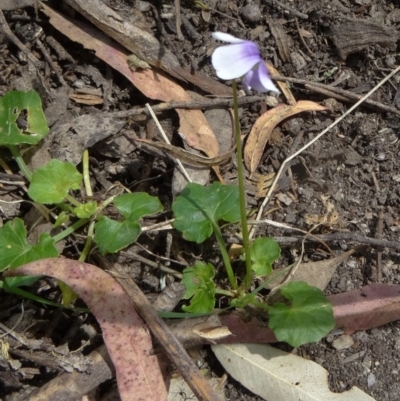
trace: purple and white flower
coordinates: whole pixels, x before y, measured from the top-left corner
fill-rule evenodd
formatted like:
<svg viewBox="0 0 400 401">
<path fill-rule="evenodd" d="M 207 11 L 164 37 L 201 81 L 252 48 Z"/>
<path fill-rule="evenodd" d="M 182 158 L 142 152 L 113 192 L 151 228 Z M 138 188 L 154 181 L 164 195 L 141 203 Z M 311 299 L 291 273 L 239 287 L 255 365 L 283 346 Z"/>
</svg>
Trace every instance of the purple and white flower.
<svg viewBox="0 0 400 401">
<path fill-rule="evenodd" d="M 268 71 L 262 58 L 261 58 L 258 46 L 253 42 L 245 40 L 239 39 L 229 34 L 221 32 L 214 32 L 212 35 L 215 39 L 229 43 L 231 44 L 219 47 L 213 52 L 211 60 L 213 66 L 216 71 L 217 76 L 221 79 L 226 80 L 241 78 L 243 84 L 248 90 L 253 89 L 259 92 L 266 92 L 271 91 L 280 93 L 270 78 Z"/>
</svg>

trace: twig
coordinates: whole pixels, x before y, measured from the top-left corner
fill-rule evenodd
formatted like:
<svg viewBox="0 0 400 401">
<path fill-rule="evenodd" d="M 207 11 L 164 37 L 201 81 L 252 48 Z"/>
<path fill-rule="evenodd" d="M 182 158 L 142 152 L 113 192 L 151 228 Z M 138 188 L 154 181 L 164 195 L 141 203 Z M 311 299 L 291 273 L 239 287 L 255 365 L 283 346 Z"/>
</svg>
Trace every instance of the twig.
<svg viewBox="0 0 400 401">
<path fill-rule="evenodd" d="M 146 106 L 148 109 L 158 128 L 164 140 L 167 144 L 171 145 L 171 144 L 160 123 L 158 119 L 150 106 L 147 102 Z M 183 165 L 179 159 L 175 159 L 178 167 L 183 175 L 187 180 L 189 183 L 193 181 L 192 180 Z"/>
<path fill-rule="evenodd" d="M 339 100 L 343 101 L 360 100 L 366 98 L 351 92 L 332 86 L 300 79 L 288 77 L 273 75 L 272 78 L 277 81 L 282 81 L 296 83 L 305 85 L 307 89 L 318 93 L 322 93 L 325 95 L 335 97 Z M 378 109 L 385 112 L 390 112 L 395 114 L 400 115 L 400 110 L 394 107 L 369 99 L 364 99 L 365 106 L 370 106 Z"/>
<path fill-rule="evenodd" d="M 295 227 L 292 227 L 282 223 L 267 219 L 263 219 L 265 220 L 255 221 L 248 221 L 249 226 L 250 225 L 268 225 L 292 231 L 295 231 L 300 232 L 306 235 L 306 238 L 311 237 L 315 239 L 315 241 L 319 242 L 326 247 L 329 252 L 332 253 L 332 251 L 328 245 L 317 235 L 312 234 L 311 231 L 308 232 Z"/>
<path fill-rule="evenodd" d="M 290 7 L 278 0 L 265 0 L 266 3 L 272 6 L 277 6 L 282 8 L 288 11 L 292 14 L 302 19 L 308 20 L 308 15 L 300 12 Z"/>
<path fill-rule="evenodd" d="M 361 244 L 369 245 L 375 247 L 387 248 L 394 249 L 400 252 L 400 242 L 377 239 L 377 238 L 366 237 L 360 234 L 352 232 L 336 232 L 338 233 L 326 234 L 316 234 L 312 236 L 308 236 L 306 240 L 308 242 L 314 242 L 322 240 L 327 242 L 336 241 L 349 241 L 349 240 L 358 242 Z M 302 241 L 303 236 L 284 237 L 274 237 L 274 238 L 280 245 L 285 246 L 293 245 L 298 243 Z"/>
<path fill-rule="evenodd" d="M 220 106 L 233 107 L 233 99 L 218 98 L 216 99 L 210 99 L 199 101 L 179 101 L 163 103 L 157 104 L 152 106 L 152 110 L 156 113 L 161 113 L 161 112 L 173 109 L 201 109 L 214 106 Z M 143 107 L 144 108 L 133 108 L 133 109 L 115 112 L 105 113 L 104 112 L 105 116 L 110 116 L 118 118 L 123 118 L 135 115 L 145 114 L 148 115 L 150 114 L 147 108 Z M 241 105 L 253 103 L 260 101 L 265 100 L 265 96 L 260 96 L 255 96 L 243 97 L 238 99 L 238 104 Z"/>
<path fill-rule="evenodd" d="M 180 0 L 175 0 L 175 11 L 176 23 L 176 27 L 177 35 L 179 40 L 183 42 L 184 38 L 181 31 L 181 23 L 182 23 L 181 19 Z"/>
<path fill-rule="evenodd" d="M 278 172 L 275 177 L 273 182 L 258 212 L 256 220 L 260 220 L 263 214 L 265 208 L 269 201 L 274 188 L 278 181 L 281 175 L 285 168 L 286 164 L 296 157 L 318 140 L 328 131 L 335 126 L 345 118 L 369 97 L 389 79 L 400 71 L 400 66 L 399 66 L 387 76 L 370 91 L 341 116 L 299 150 L 284 160 Z M 250 239 L 254 234 L 254 226 L 250 233 Z"/>
<path fill-rule="evenodd" d="M 36 44 L 41 51 L 49 65 L 56 75 L 60 83 L 65 87 L 67 87 L 67 83 L 65 81 L 63 77 L 59 72 L 52 59 L 45 47 L 39 38 L 38 37 L 35 41 Z"/>
<path fill-rule="evenodd" d="M 300 39 L 302 43 L 308 52 L 311 56 L 314 56 L 313 52 L 311 50 L 304 39 L 303 35 L 301 33 L 299 24 L 297 18 L 295 18 L 295 22 L 296 28 L 298 32 Z"/>
<path fill-rule="evenodd" d="M 178 272 L 173 269 L 166 266 L 150 260 L 141 256 L 140 254 L 124 251 L 120 251 L 119 253 L 123 256 L 128 258 L 131 259 L 138 261 L 155 269 L 158 269 L 168 274 L 170 274 L 180 279 L 182 279 L 182 274 Z M 150 251 L 146 250 L 147 251 L 151 253 Z"/>
<path fill-rule="evenodd" d="M 381 272 L 382 252 L 382 248 L 378 248 L 376 256 L 376 279 L 378 283 L 381 279 Z M 375 236 L 377 240 L 382 240 L 383 228 L 383 217 L 384 215 L 382 211 L 380 211 L 378 217 L 377 227 Z"/>
</svg>

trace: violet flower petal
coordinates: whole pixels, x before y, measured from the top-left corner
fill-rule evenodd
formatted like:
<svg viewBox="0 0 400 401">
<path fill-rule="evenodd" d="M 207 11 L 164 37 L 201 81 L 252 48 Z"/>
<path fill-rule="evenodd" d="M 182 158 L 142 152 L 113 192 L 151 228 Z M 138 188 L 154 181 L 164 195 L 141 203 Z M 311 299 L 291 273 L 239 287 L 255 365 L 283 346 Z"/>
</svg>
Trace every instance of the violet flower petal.
<svg viewBox="0 0 400 401">
<path fill-rule="evenodd" d="M 213 38 L 217 40 L 235 44 L 240 43 L 246 42 L 246 40 L 240 39 L 233 36 L 229 34 L 222 32 L 213 32 L 212 35 Z"/>
<path fill-rule="evenodd" d="M 242 82 L 244 86 L 248 89 L 253 89 L 259 92 L 265 92 L 272 91 L 278 93 L 280 93 L 270 78 L 268 71 L 263 60 L 259 64 L 254 67 L 242 78 Z"/>
<path fill-rule="evenodd" d="M 242 42 L 219 47 L 213 52 L 211 60 L 213 66 L 216 71 L 217 76 L 221 79 L 228 80 L 242 77 L 258 63 L 262 61 L 259 52 L 257 45 L 255 43 L 248 41 L 242 41 Z"/>
</svg>

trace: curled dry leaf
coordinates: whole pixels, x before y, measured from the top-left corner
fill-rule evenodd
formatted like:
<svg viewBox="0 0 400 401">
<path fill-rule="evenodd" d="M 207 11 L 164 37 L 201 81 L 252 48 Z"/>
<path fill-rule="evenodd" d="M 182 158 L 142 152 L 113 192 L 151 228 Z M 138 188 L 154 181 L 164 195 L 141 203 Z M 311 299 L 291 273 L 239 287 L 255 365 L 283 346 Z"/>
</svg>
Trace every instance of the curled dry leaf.
<svg viewBox="0 0 400 401">
<path fill-rule="evenodd" d="M 262 157 L 264 149 L 270 138 L 273 129 L 283 120 L 293 115 L 306 111 L 323 111 L 327 108 L 314 102 L 308 101 L 300 101 L 293 105 L 279 105 L 273 109 L 269 110 L 258 118 L 253 126 L 246 143 L 244 153 L 244 159 L 247 169 L 252 173 L 256 170 Z"/>
<path fill-rule="evenodd" d="M 167 393 L 157 357 L 152 354 L 152 342 L 143 322 L 136 312 L 130 299 L 119 284 L 109 275 L 102 270 L 92 265 L 76 261 L 64 259 L 43 259 L 7 272 L 8 276 L 25 275 L 46 275 L 54 277 L 66 283 L 83 299 L 97 319 L 102 329 L 104 341 L 115 367 L 120 396 L 123 401 L 159 401 L 166 400 Z"/>
</svg>

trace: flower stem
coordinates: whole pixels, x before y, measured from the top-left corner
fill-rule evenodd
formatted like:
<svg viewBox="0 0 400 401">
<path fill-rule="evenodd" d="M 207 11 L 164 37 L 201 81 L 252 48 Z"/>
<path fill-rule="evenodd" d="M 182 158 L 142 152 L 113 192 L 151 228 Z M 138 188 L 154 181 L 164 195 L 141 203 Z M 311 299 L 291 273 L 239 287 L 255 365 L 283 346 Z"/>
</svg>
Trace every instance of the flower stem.
<svg viewBox="0 0 400 401">
<path fill-rule="evenodd" d="M 30 182 L 32 179 L 32 174 L 29 170 L 22 157 L 17 146 L 13 145 L 8 146 L 10 150 L 20 169 L 24 175 L 26 179 Z"/>
<path fill-rule="evenodd" d="M 246 275 L 242 284 L 245 290 L 246 289 L 250 288 L 252 277 L 252 270 L 250 250 L 250 246 L 249 233 L 247 224 L 246 205 L 246 198 L 244 178 L 244 168 L 242 156 L 242 151 L 241 134 L 239 117 L 238 106 L 237 86 L 235 80 L 232 80 L 233 96 L 234 105 L 233 103 L 235 123 L 235 135 L 237 155 L 238 184 L 239 188 L 239 200 L 241 219 L 242 234 L 243 240 L 243 245 L 245 253 L 246 267 Z"/>
<path fill-rule="evenodd" d="M 213 228 L 221 253 L 230 283 L 233 289 L 236 290 L 238 287 L 237 283 L 231 264 L 227 250 L 219 227 L 217 224 L 213 224 Z"/>
<path fill-rule="evenodd" d="M 86 259 L 89 253 L 91 246 L 94 233 L 95 221 L 91 221 L 89 225 L 88 231 L 84 248 L 78 260 L 83 263 Z"/>
</svg>

